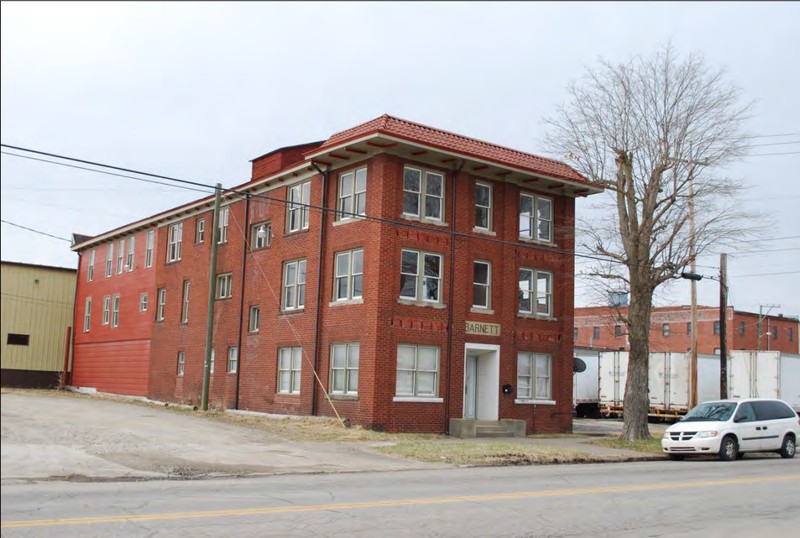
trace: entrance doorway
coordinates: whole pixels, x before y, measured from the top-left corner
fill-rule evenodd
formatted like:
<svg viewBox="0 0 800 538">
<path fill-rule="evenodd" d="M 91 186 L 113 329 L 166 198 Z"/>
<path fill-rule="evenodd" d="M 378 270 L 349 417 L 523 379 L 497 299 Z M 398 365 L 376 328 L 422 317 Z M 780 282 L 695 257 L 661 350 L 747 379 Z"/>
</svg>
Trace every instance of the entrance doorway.
<svg viewBox="0 0 800 538">
<path fill-rule="evenodd" d="M 499 395 L 499 346 L 484 344 L 466 344 L 465 349 L 464 388 L 464 418 L 468 419 L 498 421 Z"/>
</svg>

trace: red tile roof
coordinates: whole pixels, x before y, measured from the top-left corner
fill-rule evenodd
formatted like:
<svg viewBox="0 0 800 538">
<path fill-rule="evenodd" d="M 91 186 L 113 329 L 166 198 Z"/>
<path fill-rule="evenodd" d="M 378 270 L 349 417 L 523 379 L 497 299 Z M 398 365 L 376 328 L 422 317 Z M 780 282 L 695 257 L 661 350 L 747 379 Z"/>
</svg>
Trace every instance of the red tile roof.
<svg viewBox="0 0 800 538">
<path fill-rule="evenodd" d="M 311 153 L 316 153 L 371 134 L 383 134 L 476 158 L 548 176 L 588 185 L 593 184 L 572 168 L 561 162 L 445 131 L 384 114 L 380 117 L 333 135 L 318 148 Z"/>
</svg>

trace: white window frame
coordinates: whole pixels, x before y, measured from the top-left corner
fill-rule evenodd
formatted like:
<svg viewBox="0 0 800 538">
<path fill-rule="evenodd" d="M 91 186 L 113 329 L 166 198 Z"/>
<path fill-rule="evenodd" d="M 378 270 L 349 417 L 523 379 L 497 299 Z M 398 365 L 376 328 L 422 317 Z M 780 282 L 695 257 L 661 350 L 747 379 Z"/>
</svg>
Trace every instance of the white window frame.
<svg viewBox="0 0 800 538">
<path fill-rule="evenodd" d="M 554 203 L 552 198 L 536 195 L 529 193 L 521 193 L 519 200 L 519 238 L 524 239 L 548 243 L 553 243 L 553 231 Z M 541 218 L 540 211 L 540 202 L 549 204 L 550 212 L 550 219 L 545 219 Z M 540 222 L 548 222 L 548 235 L 545 237 L 540 234 L 539 226 Z M 522 213 L 523 199 L 530 199 L 531 209 L 530 213 Z"/>
<path fill-rule="evenodd" d="M 168 245 L 167 252 L 167 263 L 179 261 L 181 259 L 182 249 L 182 232 L 183 222 L 169 225 Z"/>
<path fill-rule="evenodd" d="M 518 313 L 525 315 L 548 317 L 552 317 L 553 307 L 553 302 L 552 293 L 554 276 L 552 272 L 525 267 L 520 267 L 518 273 Z M 547 276 L 547 285 L 545 290 L 538 290 L 538 284 L 540 276 Z M 523 309 L 522 301 L 527 293 L 530 307 L 528 310 Z M 531 275 L 529 279 L 524 281 L 528 284 L 527 289 L 523 287 L 523 272 L 527 272 Z M 545 298 L 546 311 L 539 311 L 540 298 Z"/>
<path fill-rule="evenodd" d="M 340 174 L 339 177 L 336 220 L 341 221 L 351 220 L 366 214 L 367 167 L 362 167 Z"/>
<path fill-rule="evenodd" d="M 668 323 L 662 323 L 662 336 L 669 336 L 670 334 L 670 324 Z"/>
<path fill-rule="evenodd" d="M 233 346 L 228 348 L 228 354 L 227 373 L 236 373 L 238 370 L 239 355 L 239 351 L 238 347 Z"/>
<path fill-rule="evenodd" d="M 329 385 L 331 394 L 354 396 L 358 395 L 358 378 L 360 347 L 360 343 L 356 342 L 352 343 L 340 343 L 331 345 L 330 362 L 330 383 Z M 336 357 L 340 357 L 344 360 L 339 361 Z M 344 354 L 342 358 L 340 352 Z"/>
<path fill-rule="evenodd" d="M 364 253 L 363 248 L 355 249 L 336 253 L 334 257 L 334 301 L 345 301 L 363 298 L 363 259 Z M 360 268 L 356 268 L 356 258 L 361 258 Z M 356 283 L 359 283 L 359 291 L 356 293 Z M 340 261 L 345 265 L 343 273 Z M 344 292 L 342 295 L 342 288 Z"/>
<path fill-rule="evenodd" d="M 425 398 L 438 398 L 439 390 L 440 352 L 440 348 L 436 346 L 402 344 L 398 344 L 397 348 L 396 369 L 396 387 L 395 396 L 400 397 Z M 420 350 L 435 351 L 435 369 L 420 370 L 419 358 Z M 421 392 L 419 379 L 422 374 L 433 375 L 433 388 L 431 392 Z M 413 365 L 407 365 L 410 367 L 401 368 L 400 360 L 401 348 L 413 352 Z M 410 390 L 401 390 L 401 372 L 410 372 L 411 386 Z"/>
<path fill-rule="evenodd" d="M 216 280 L 216 299 L 228 299 L 232 297 L 232 273 L 226 273 L 217 275 Z"/>
<path fill-rule="evenodd" d="M 105 271 L 105 277 L 111 277 L 113 273 L 114 248 L 114 243 L 113 241 L 108 244 L 107 251 L 107 255 Z"/>
<path fill-rule="evenodd" d="M 287 205 L 286 232 L 290 233 L 309 228 L 310 189 L 311 185 L 311 181 L 305 181 L 288 187 L 287 192 Z"/>
<path fill-rule="evenodd" d="M 491 308 L 491 294 L 492 266 L 491 262 L 483 260 L 474 260 L 473 265 L 473 295 L 472 308 L 487 310 Z M 486 266 L 486 282 L 478 282 L 476 279 L 475 272 L 478 265 Z M 485 288 L 485 304 L 480 304 L 476 302 L 476 292 L 479 287 Z"/>
<path fill-rule="evenodd" d="M 84 321 L 84 325 L 83 332 L 89 332 L 91 323 L 91 314 L 92 300 L 91 296 L 86 298 L 85 303 Z"/>
<path fill-rule="evenodd" d="M 215 361 L 215 350 L 216 349 L 212 348 L 210 354 L 209 373 L 212 374 L 214 373 Z"/>
<path fill-rule="evenodd" d="M 111 295 L 107 295 L 103 297 L 103 309 L 101 325 L 109 325 L 110 320 L 111 302 Z"/>
<path fill-rule="evenodd" d="M 159 288 L 157 292 L 157 302 L 156 317 L 156 321 L 163 321 L 164 319 L 165 308 L 166 298 L 166 288 Z"/>
<path fill-rule="evenodd" d="M 404 166 L 403 177 L 403 211 L 402 215 L 405 217 L 413 217 L 438 222 L 443 222 L 445 218 L 445 174 L 411 166 Z M 441 187 L 439 196 L 428 192 L 429 179 L 434 176 L 440 178 L 441 182 Z M 406 171 L 419 173 L 419 185 L 418 190 L 414 190 L 407 182 Z M 428 215 L 427 203 L 429 198 L 438 200 L 439 213 L 438 217 Z M 409 212 L 406 207 L 406 201 L 416 197 L 417 213 Z"/>
<path fill-rule="evenodd" d="M 518 352 L 517 367 L 517 400 L 523 400 L 534 401 L 539 400 L 548 401 L 552 401 L 552 358 L 551 354 L 528 352 Z M 540 371 L 538 359 L 545 359 L 547 365 L 546 372 Z M 540 392 L 539 381 L 541 379 L 546 380 L 546 389 Z M 527 364 L 527 375 L 523 373 L 521 365 Z"/>
<path fill-rule="evenodd" d="M 155 231 L 150 229 L 147 233 L 146 247 L 145 258 L 145 268 L 149 268 L 152 267 L 153 255 L 154 241 L 154 237 Z"/>
<path fill-rule="evenodd" d="M 475 229 L 486 231 L 491 231 L 493 226 L 492 217 L 493 195 L 493 190 L 492 185 L 480 182 L 476 182 L 475 187 Z M 488 189 L 488 205 L 479 204 L 478 199 L 478 191 L 481 189 Z M 478 217 L 479 211 L 485 211 L 486 215 L 486 226 L 482 226 L 478 224 Z"/>
<path fill-rule="evenodd" d="M 282 307 L 282 311 L 304 310 L 306 279 L 306 258 L 284 262 L 283 272 Z M 291 278 L 290 272 L 290 268 L 293 268 L 294 278 Z"/>
<path fill-rule="evenodd" d="M 400 299 L 403 300 L 421 301 L 426 303 L 441 304 L 442 294 L 442 278 L 444 258 L 442 254 L 411 249 L 401 249 L 401 257 L 400 272 L 401 276 L 400 289 Z M 438 275 L 426 275 L 424 270 L 427 258 L 438 258 Z M 416 267 L 414 273 L 404 271 L 403 261 L 407 254 L 416 256 Z M 403 287 L 404 279 L 414 279 L 414 295 L 403 295 Z M 436 299 L 428 298 L 424 292 L 429 282 L 436 281 Z"/>
<path fill-rule="evenodd" d="M 230 209 L 229 207 L 225 207 L 220 210 L 218 225 L 218 244 L 222 244 L 227 243 L 228 239 L 228 229 Z"/>
<path fill-rule="evenodd" d="M 92 282 L 94 278 L 94 269 L 95 265 L 96 249 L 91 249 L 89 257 L 87 272 L 87 282 Z"/>
<path fill-rule="evenodd" d="M 270 247 L 271 243 L 271 237 L 272 233 L 270 221 L 264 221 L 254 224 L 251 228 L 251 251 L 266 249 Z M 260 234 L 263 226 L 263 238 Z"/>
<path fill-rule="evenodd" d="M 196 224 L 195 243 L 200 244 L 204 243 L 205 233 L 205 218 L 196 218 Z"/>
<path fill-rule="evenodd" d="M 112 300 L 111 325 L 111 327 L 115 328 L 119 326 L 120 297 L 120 294 L 114 294 Z"/>
<path fill-rule="evenodd" d="M 126 261 L 125 266 L 126 271 L 129 272 L 133 271 L 134 267 L 134 260 L 135 240 L 135 236 L 128 237 L 128 248 Z"/>
<path fill-rule="evenodd" d="M 122 274 L 124 269 L 125 252 L 126 240 L 123 238 L 118 241 L 118 250 L 117 255 L 116 274 Z"/>
<path fill-rule="evenodd" d="M 302 347 L 284 347 L 278 349 L 278 371 L 277 392 L 283 394 L 300 394 L 300 390 L 302 366 Z"/>
<path fill-rule="evenodd" d="M 140 296 L 140 300 L 139 311 L 142 312 L 146 312 L 148 308 L 148 292 L 141 292 Z"/>
<path fill-rule="evenodd" d="M 178 351 L 177 356 L 177 376 L 183 376 L 185 373 L 185 351 Z"/>
<path fill-rule="evenodd" d="M 190 288 L 191 284 L 189 280 L 183 280 L 183 287 L 182 291 L 183 295 L 182 307 L 181 316 L 181 323 L 188 323 L 189 319 L 189 308 Z"/>
<path fill-rule="evenodd" d="M 258 332 L 260 324 L 260 305 L 251 305 L 249 310 L 250 314 L 248 328 L 249 332 Z"/>
</svg>

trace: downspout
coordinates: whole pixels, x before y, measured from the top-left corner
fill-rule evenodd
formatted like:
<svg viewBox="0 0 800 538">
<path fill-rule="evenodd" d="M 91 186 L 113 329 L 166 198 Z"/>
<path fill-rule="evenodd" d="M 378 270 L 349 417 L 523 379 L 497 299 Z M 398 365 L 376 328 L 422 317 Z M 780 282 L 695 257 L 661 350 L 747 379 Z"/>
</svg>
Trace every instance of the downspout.
<svg viewBox="0 0 800 538">
<path fill-rule="evenodd" d="M 453 302 L 454 294 L 455 259 L 456 203 L 456 181 L 458 176 L 464 165 L 464 160 L 461 161 L 458 167 L 453 173 L 453 178 L 451 190 L 451 211 L 450 240 L 451 244 L 450 253 L 450 264 L 448 310 L 448 324 L 447 355 L 449 359 L 444 402 L 444 431 L 449 433 L 450 403 L 450 399 L 453 358 L 452 353 L 453 328 L 454 306 Z"/>
<path fill-rule="evenodd" d="M 72 358 L 73 366 L 74 368 L 74 357 L 75 335 L 76 320 L 78 291 L 78 287 L 80 282 L 80 270 L 82 258 L 82 254 L 78 250 L 78 265 L 76 273 L 76 283 L 73 302 L 73 311 L 72 334 L 71 338 L 67 343 L 67 351 Z M 69 360 L 65 359 L 64 371 L 59 388 L 63 388 L 66 385 L 71 385 L 71 378 L 72 368 L 69 368 Z"/>
<path fill-rule="evenodd" d="M 317 276 L 317 297 L 315 310 L 314 339 L 313 349 L 314 353 L 313 362 L 313 371 L 315 378 L 318 367 L 319 355 L 320 316 L 322 299 L 321 292 L 323 250 L 325 232 L 326 202 L 327 193 L 326 188 L 328 172 L 321 169 L 315 162 L 311 161 L 311 165 L 315 170 L 322 175 L 322 193 L 320 223 L 319 238 Z M 318 387 L 312 383 L 313 388 L 311 395 L 311 415 L 316 416 L 316 396 Z"/>
<path fill-rule="evenodd" d="M 239 409 L 240 387 L 240 379 L 243 362 L 242 340 L 243 336 L 244 302 L 246 266 L 248 252 L 251 238 L 249 232 L 249 218 L 250 196 L 248 192 L 245 196 L 244 240 L 243 245 L 241 270 L 240 303 L 240 310 L 238 326 L 238 337 L 237 342 L 238 356 L 236 378 L 236 384 L 234 404 L 234 409 Z"/>
</svg>

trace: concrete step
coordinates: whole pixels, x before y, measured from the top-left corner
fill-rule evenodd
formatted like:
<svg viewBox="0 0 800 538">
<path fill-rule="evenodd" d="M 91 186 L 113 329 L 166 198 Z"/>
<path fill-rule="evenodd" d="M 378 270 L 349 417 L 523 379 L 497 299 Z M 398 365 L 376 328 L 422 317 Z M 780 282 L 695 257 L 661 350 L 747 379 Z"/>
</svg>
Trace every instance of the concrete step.
<svg viewBox="0 0 800 538">
<path fill-rule="evenodd" d="M 494 421 L 479 421 L 476 425 L 475 433 L 476 437 L 512 437 L 513 435 L 511 431 L 504 425 Z"/>
</svg>

